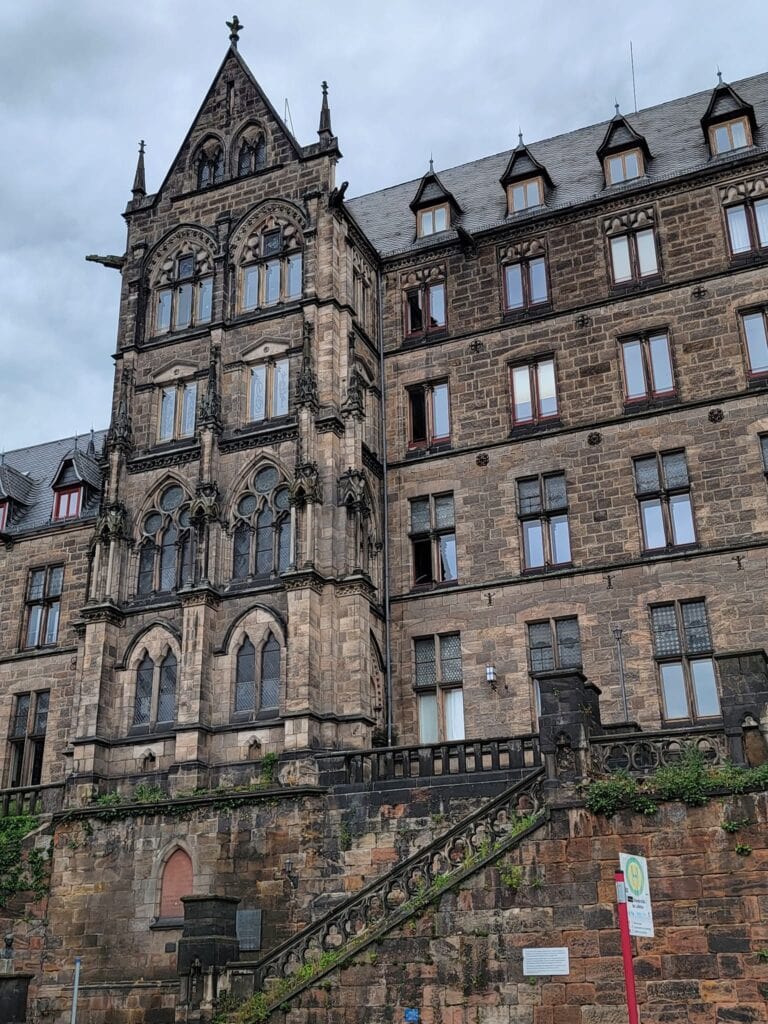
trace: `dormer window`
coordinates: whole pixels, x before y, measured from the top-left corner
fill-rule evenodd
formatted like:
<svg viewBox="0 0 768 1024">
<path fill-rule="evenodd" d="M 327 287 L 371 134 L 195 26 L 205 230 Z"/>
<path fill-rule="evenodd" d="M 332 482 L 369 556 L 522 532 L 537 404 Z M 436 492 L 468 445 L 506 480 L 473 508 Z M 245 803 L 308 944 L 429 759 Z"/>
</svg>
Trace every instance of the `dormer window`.
<svg viewBox="0 0 768 1024">
<path fill-rule="evenodd" d="M 155 313 L 155 335 L 185 329 L 195 325 L 210 322 L 212 314 L 212 292 L 213 278 L 207 254 L 185 254 L 176 258 L 172 272 L 169 276 L 173 282 L 171 286 L 159 289 L 156 294 Z M 203 256 L 202 261 L 197 257 Z"/>
<path fill-rule="evenodd" d="M 417 222 L 417 235 L 419 238 L 426 237 L 447 230 L 450 224 L 449 217 L 448 203 L 438 206 L 418 211 Z"/>
<path fill-rule="evenodd" d="M 59 521 L 77 518 L 80 513 L 82 494 L 82 486 L 76 486 L 57 489 L 54 498 L 53 521 Z"/>
<path fill-rule="evenodd" d="M 521 181 L 509 185 L 507 191 L 509 208 L 509 212 L 517 212 L 542 205 L 544 201 L 544 191 L 542 179 L 538 177 Z"/>
<path fill-rule="evenodd" d="M 634 149 L 606 157 L 604 164 L 606 184 L 613 185 L 641 177 L 644 172 L 643 156 L 640 149 Z"/>
<path fill-rule="evenodd" d="M 739 117 L 739 118 L 721 123 L 710 127 L 710 146 L 713 155 L 718 155 L 746 147 L 752 144 L 750 125 L 747 117 Z"/>
</svg>

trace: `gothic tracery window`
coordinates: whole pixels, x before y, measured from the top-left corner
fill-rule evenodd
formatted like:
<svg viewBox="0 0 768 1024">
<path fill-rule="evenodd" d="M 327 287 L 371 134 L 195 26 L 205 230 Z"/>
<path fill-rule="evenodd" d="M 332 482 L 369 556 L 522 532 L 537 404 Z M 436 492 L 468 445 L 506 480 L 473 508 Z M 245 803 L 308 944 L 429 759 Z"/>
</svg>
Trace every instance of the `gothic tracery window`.
<svg viewBox="0 0 768 1024">
<path fill-rule="evenodd" d="M 238 177 L 242 177 L 263 169 L 266 165 L 266 144 L 263 134 L 251 139 L 243 139 L 239 148 L 237 170 Z"/>
<path fill-rule="evenodd" d="M 233 579 L 269 579 L 288 568 L 290 560 L 290 528 L 289 493 L 276 468 L 267 466 L 256 472 L 249 490 L 239 500 L 236 507 L 236 523 L 233 535 Z"/>
<path fill-rule="evenodd" d="M 163 262 L 155 285 L 154 302 L 154 321 L 151 331 L 155 335 L 186 329 L 193 326 L 210 323 L 212 316 L 213 276 L 213 263 L 210 255 L 204 248 L 192 252 L 188 246 L 184 246 Z"/>
<path fill-rule="evenodd" d="M 158 665 L 146 650 L 136 669 L 135 693 L 133 719 L 132 724 L 134 728 L 143 729 L 169 725 L 175 721 L 176 711 L 177 659 L 172 651 L 168 650 Z"/>
<path fill-rule="evenodd" d="M 273 217 L 270 221 L 250 236 L 241 255 L 241 269 L 239 307 L 242 312 L 269 307 L 284 302 L 300 298 L 303 290 L 303 257 L 298 230 L 291 224 L 277 222 Z"/>
<path fill-rule="evenodd" d="M 258 650 L 246 634 L 237 652 L 236 660 L 234 712 L 235 716 L 250 715 L 258 712 L 277 710 L 279 703 L 281 645 L 270 631 Z"/>
<path fill-rule="evenodd" d="M 194 551 L 194 531 L 189 518 L 189 507 L 184 500 L 184 492 L 179 485 L 171 485 L 162 492 L 156 506 L 145 515 L 141 526 L 143 537 L 140 543 L 137 585 L 137 594 L 167 593 L 193 580 Z"/>
<path fill-rule="evenodd" d="M 223 181 L 224 175 L 224 154 L 221 146 L 206 146 L 200 152 L 197 165 L 197 182 L 198 188 L 205 188 Z"/>
</svg>

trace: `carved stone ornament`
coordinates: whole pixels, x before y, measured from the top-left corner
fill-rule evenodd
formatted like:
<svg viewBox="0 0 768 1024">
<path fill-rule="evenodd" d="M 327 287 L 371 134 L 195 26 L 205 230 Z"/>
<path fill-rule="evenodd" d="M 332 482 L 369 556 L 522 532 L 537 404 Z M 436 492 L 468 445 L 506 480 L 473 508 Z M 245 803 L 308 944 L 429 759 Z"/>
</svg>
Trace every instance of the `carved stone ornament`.
<svg viewBox="0 0 768 1024">
<path fill-rule="evenodd" d="M 306 407 L 315 413 L 319 406 L 319 401 L 317 380 L 314 371 L 312 355 L 312 339 L 314 332 L 314 325 L 306 321 L 303 326 L 303 342 L 302 361 L 296 384 L 296 403 L 299 408 Z"/>
<path fill-rule="evenodd" d="M 306 502 L 322 503 L 322 488 L 317 464 L 313 462 L 304 462 L 296 465 L 294 478 L 290 485 L 290 499 L 292 504 L 300 505 Z"/>
<path fill-rule="evenodd" d="M 499 250 L 499 257 L 502 263 L 515 262 L 524 259 L 541 256 L 546 253 L 546 247 L 544 239 L 538 238 L 532 238 L 501 247 Z"/>
<path fill-rule="evenodd" d="M 361 376 L 354 362 L 353 361 L 350 371 L 346 395 L 341 406 L 341 414 L 345 417 L 352 417 L 360 419 L 364 417 L 364 401 L 365 387 Z"/>
<path fill-rule="evenodd" d="M 446 276 L 445 265 L 434 265 L 429 267 L 417 268 L 401 276 L 401 287 L 406 289 L 439 282 L 445 280 Z"/>
<path fill-rule="evenodd" d="M 107 543 L 112 540 L 124 538 L 127 534 L 126 528 L 127 520 L 126 509 L 122 503 L 117 502 L 106 507 L 98 517 L 95 529 L 96 535 L 100 541 Z"/>
<path fill-rule="evenodd" d="M 219 392 L 217 369 L 217 353 L 214 349 L 210 356 L 206 388 L 201 401 L 199 422 L 200 426 L 210 428 L 216 431 L 221 431 L 221 400 Z"/>
<path fill-rule="evenodd" d="M 369 488 L 364 474 L 359 470 L 349 467 L 347 471 L 340 477 L 337 483 L 338 496 L 337 501 L 339 505 L 361 512 L 364 517 L 370 516 Z"/>
<path fill-rule="evenodd" d="M 714 424 L 721 422 L 724 418 L 724 411 L 720 408 L 713 408 L 709 410 L 708 417 L 709 421 Z"/>
<path fill-rule="evenodd" d="M 109 429 L 108 444 L 111 448 L 129 450 L 132 444 L 132 422 L 129 409 L 128 398 L 128 393 L 132 383 L 133 375 L 131 370 L 126 368 L 122 372 L 118 406 Z"/>
<path fill-rule="evenodd" d="M 598 431 L 594 431 L 589 433 L 587 437 L 587 441 L 589 446 L 597 446 L 601 444 L 602 440 L 602 434 Z"/>
<path fill-rule="evenodd" d="M 189 513 L 191 521 L 197 525 L 201 525 L 217 521 L 220 516 L 220 508 L 218 500 L 218 486 L 212 482 L 205 482 L 197 485 L 195 498 L 191 501 Z"/>
<path fill-rule="evenodd" d="M 210 233 L 201 228 L 189 226 L 182 227 L 175 231 L 153 251 L 148 260 L 147 268 L 148 276 L 153 285 L 161 285 L 173 281 L 176 270 L 176 261 L 180 256 L 191 255 L 195 256 L 195 271 L 198 275 L 213 273 L 213 255 L 215 251 L 215 240 Z"/>
<path fill-rule="evenodd" d="M 483 452 L 476 455 L 476 464 L 481 467 L 487 466 L 489 463 L 489 457 L 487 453 Z"/>
<path fill-rule="evenodd" d="M 653 207 L 648 207 L 639 210 L 631 211 L 625 214 L 615 216 L 604 219 L 603 224 L 604 231 L 607 236 L 625 234 L 629 231 L 634 231 L 653 227 L 655 219 L 655 212 Z"/>
<path fill-rule="evenodd" d="M 241 264 L 259 256 L 258 243 L 263 232 L 280 228 L 283 233 L 284 249 L 296 248 L 302 245 L 302 231 L 309 228 L 309 220 L 301 208 L 292 203 L 283 200 L 269 199 L 258 205 L 243 219 L 233 233 L 230 240 L 230 252 L 237 255 L 238 260 Z"/>
<path fill-rule="evenodd" d="M 725 206 L 737 203 L 742 203 L 748 199 L 759 199 L 768 195 L 768 177 L 760 177 L 741 182 L 730 184 L 720 189 L 721 202 Z"/>
</svg>

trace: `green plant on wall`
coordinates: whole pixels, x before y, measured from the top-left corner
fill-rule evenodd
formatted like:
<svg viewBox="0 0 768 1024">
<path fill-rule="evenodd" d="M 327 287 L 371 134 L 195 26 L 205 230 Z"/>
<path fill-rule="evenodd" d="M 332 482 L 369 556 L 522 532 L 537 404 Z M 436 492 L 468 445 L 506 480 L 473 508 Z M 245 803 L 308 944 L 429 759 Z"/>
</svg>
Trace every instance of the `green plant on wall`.
<svg viewBox="0 0 768 1024">
<path fill-rule="evenodd" d="M 5 907 L 12 897 L 21 892 L 32 891 L 38 900 L 48 892 L 49 857 L 39 849 L 31 849 L 25 864 L 22 859 L 24 839 L 40 824 L 35 816 L 19 815 L 0 819 L 0 907 Z"/>
</svg>

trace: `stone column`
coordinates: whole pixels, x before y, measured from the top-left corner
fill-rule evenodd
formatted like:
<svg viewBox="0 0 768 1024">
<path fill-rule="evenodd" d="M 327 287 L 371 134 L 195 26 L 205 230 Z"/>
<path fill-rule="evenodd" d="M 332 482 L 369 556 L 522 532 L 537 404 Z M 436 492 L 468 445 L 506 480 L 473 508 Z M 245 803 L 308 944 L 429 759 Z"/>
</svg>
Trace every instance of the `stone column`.
<svg viewBox="0 0 768 1024">
<path fill-rule="evenodd" d="M 574 784 L 586 781 L 590 773 L 590 736 L 602 732 L 599 703 L 600 690 L 577 669 L 562 669 L 535 674 L 540 694 L 541 710 L 539 721 L 540 743 L 546 771 L 546 787 L 564 797 L 572 796 Z"/>
</svg>

